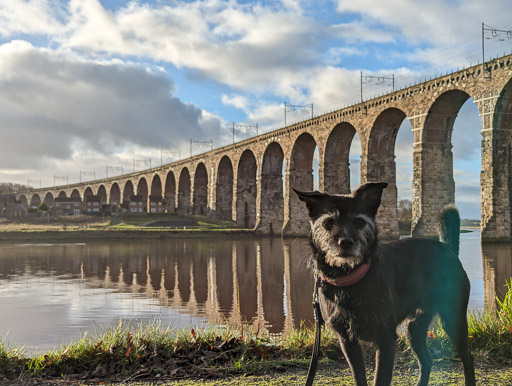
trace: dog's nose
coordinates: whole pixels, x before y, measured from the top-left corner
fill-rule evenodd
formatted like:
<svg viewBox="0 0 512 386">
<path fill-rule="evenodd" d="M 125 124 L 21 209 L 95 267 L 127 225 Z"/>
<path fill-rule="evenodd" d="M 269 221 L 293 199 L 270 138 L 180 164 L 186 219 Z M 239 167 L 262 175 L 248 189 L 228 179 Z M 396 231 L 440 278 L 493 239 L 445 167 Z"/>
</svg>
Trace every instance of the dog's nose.
<svg viewBox="0 0 512 386">
<path fill-rule="evenodd" d="M 352 239 L 348 238 L 341 238 L 343 239 L 339 239 L 338 243 L 342 248 L 347 249 L 351 248 L 353 245 L 354 244 Z"/>
</svg>

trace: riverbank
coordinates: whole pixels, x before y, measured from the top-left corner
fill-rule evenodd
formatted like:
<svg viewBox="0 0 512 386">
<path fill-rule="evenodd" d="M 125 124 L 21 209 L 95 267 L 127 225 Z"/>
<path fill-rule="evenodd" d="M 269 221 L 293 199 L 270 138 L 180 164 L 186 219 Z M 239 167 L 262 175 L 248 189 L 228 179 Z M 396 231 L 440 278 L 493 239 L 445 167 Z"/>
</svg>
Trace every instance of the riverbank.
<svg viewBox="0 0 512 386">
<path fill-rule="evenodd" d="M 141 239 L 150 240 L 155 239 L 190 238 L 226 237 L 231 239 L 253 237 L 261 237 L 261 235 L 255 234 L 252 230 L 244 229 L 167 229 L 163 230 L 159 229 L 93 229 L 71 230 L 54 230 L 32 231 L 0 231 L 0 242 L 19 243 L 42 243 L 55 242 L 60 243 L 64 242 L 71 243 L 81 242 L 95 240 L 128 240 Z"/>
<path fill-rule="evenodd" d="M 304 380 L 314 339 L 314 328 L 302 326 L 281 336 L 262 336 L 260 332 L 246 325 L 234 328 L 228 325 L 222 328 L 197 331 L 193 329 L 176 331 L 158 324 L 133 326 L 126 324 L 121 324 L 93 337 L 86 334 L 78 341 L 43 354 L 28 356 L 20 349 L 10 347 L 6 342 L 0 340 L 0 382 L 8 384 L 65 384 L 120 382 L 128 383 L 157 381 L 172 384 L 179 381 L 186 385 L 195 384 L 206 379 L 212 384 L 252 384 L 282 384 Z M 484 313 L 470 314 L 468 318 L 470 347 L 475 358 L 479 383 L 493 385 L 512 384 L 512 289 L 510 285 L 503 301 L 498 301 L 496 314 Z M 463 377 L 460 362 L 452 351 L 448 338 L 438 323 L 431 326 L 427 339 L 427 344 L 434 360 L 433 384 L 460 383 Z M 321 345 L 323 361 L 320 365 L 320 384 L 339 383 L 340 377 L 349 382 L 350 376 L 335 335 L 330 329 L 324 329 Z M 417 378 L 417 364 L 414 355 L 409 348 L 404 335 L 399 335 L 395 374 L 396 384 L 414 384 Z M 364 346 L 370 372 L 373 364 L 374 349 L 370 346 Z"/>
<path fill-rule="evenodd" d="M 80 242 L 92 240 L 161 239 L 172 238 L 196 238 L 217 237 L 242 238 L 262 236 L 249 229 L 235 228 L 233 222 L 201 216 L 185 216 L 176 214 L 146 215 L 136 215 L 128 213 L 124 213 L 117 216 L 109 217 L 79 215 L 81 216 L 37 217 L 32 217 L 20 219 L 0 219 L 0 242 L 30 243 L 37 242 Z"/>
</svg>

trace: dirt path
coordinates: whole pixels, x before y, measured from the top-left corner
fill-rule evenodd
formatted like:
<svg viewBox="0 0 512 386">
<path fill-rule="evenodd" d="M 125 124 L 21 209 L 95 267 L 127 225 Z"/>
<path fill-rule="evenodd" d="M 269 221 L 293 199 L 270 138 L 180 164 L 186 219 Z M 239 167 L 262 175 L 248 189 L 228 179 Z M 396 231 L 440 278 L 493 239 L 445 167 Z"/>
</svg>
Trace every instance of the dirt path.
<svg viewBox="0 0 512 386">
<path fill-rule="evenodd" d="M 1 385 L 95 385 L 127 385 L 134 386 L 167 385 L 185 386 L 200 385 L 208 385 L 212 386 L 225 385 L 255 386 L 266 385 L 304 385 L 307 372 L 307 363 L 295 366 L 287 366 L 277 365 L 262 374 L 254 375 L 247 374 L 235 376 L 219 377 L 207 379 L 172 380 L 160 378 L 140 380 L 120 379 L 113 382 L 102 379 L 72 380 L 61 379 L 57 380 L 25 380 L 6 383 L 0 382 Z M 349 370 L 344 361 L 338 363 L 333 361 L 321 360 L 314 384 L 317 385 L 354 385 Z M 512 385 L 512 367 L 510 363 L 502 366 L 481 364 L 476 364 L 477 384 L 489 386 L 507 386 Z M 464 380 L 461 363 L 448 360 L 443 360 L 435 363 L 432 371 L 429 385 L 464 385 Z M 418 379 L 418 371 L 415 365 L 398 364 L 395 369 L 392 385 L 401 386 L 408 386 L 415 385 Z M 373 368 L 368 368 L 367 374 L 369 383 L 373 383 Z"/>
<path fill-rule="evenodd" d="M 169 385 L 189 386 L 194 385 L 245 385 L 249 386 L 264 385 L 305 385 L 307 369 L 303 368 L 292 368 L 284 371 L 255 376 L 243 376 L 224 379 L 201 381 L 190 381 L 170 382 Z M 322 362 L 315 378 L 315 385 L 354 385 L 349 369 L 344 361 L 341 366 L 332 362 L 328 363 Z M 507 386 L 512 385 L 512 366 L 501 367 L 476 365 L 477 384 L 488 386 L 492 385 Z M 464 385 L 462 366 L 458 363 L 434 365 L 429 385 Z M 415 385 L 418 379 L 418 372 L 416 368 L 395 368 L 392 385 L 407 386 Z M 373 383 L 373 368 L 370 375 L 367 371 L 369 384 Z"/>
</svg>

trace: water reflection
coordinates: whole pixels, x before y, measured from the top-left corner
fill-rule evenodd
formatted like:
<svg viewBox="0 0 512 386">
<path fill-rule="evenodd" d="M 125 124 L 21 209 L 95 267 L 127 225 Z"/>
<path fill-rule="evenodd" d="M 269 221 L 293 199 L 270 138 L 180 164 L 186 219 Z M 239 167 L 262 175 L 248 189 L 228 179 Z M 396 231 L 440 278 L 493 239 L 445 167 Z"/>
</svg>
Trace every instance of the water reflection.
<svg viewBox="0 0 512 386">
<path fill-rule="evenodd" d="M 490 311 L 495 311 L 496 307 L 496 297 L 502 299 L 507 290 L 506 284 L 511 280 L 512 274 L 512 247 L 509 245 L 482 245 L 483 268 L 484 288 L 484 309 Z"/>
<path fill-rule="evenodd" d="M 4 310 L 0 318 L 0 334 L 4 335 L 10 329 L 9 339 L 27 345 L 29 349 L 57 344 L 78 336 L 80 330 L 90 329 L 92 324 L 112 324 L 118 319 L 149 320 L 153 318 L 172 323 L 178 327 L 210 323 L 218 324 L 248 322 L 269 333 L 280 333 L 304 320 L 312 320 L 311 293 L 313 281 L 301 254 L 304 244 L 304 240 L 284 241 L 277 239 L 219 241 L 211 240 L 177 240 L 121 243 L 95 242 L 79 245 L 0 245 L 0 309 Z M 34 347 L 32 340 L 39 341 Z"/>
<path fill-rule="evenodd" d="M 79 337 L 81 332 L 116 323 L 120 318 L 145 322 L 155 319 L 181 327 L 227 323 L 234 324 L 245 321 L 270 334 L 277 334 L 299 325 L 302 320 L 311 321 L 313 317 L 311 303 L 313 280 L 306 266 L 304 255 L 306 240 L 257 239 L 251 240 L 182 240 L 103 242 L 89 242 L 85 244 L 38 245 L 0 245 L 0 335 L 4 336 L 9 331 L 8 341 L 25 344 L 28 350 L 46 349 Z M 505 282 L 512 276 L 512 247 L 508 245 L 483 245 L 480 250 L 479 232 L 463 234 L 461 240 L 461 259 L 471 281 L 472 289 L 469 308 L 492 310 L 495 306 L 495 295 L 502 296 Z"/>
</svg>

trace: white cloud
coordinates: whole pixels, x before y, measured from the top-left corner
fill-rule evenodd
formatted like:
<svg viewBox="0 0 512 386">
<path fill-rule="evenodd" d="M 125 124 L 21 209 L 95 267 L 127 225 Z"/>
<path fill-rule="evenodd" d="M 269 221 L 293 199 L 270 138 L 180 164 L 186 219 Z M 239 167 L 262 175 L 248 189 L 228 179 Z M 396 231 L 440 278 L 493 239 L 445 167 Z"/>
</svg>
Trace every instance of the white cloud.
<svg viewBox="0 0 512 386">
<path fill-rule="evenodd" d="M 221 96 L 222 103 L 226 105 L 230 105 L 242 110 L 248 112 L 249 102 L 246 96 L 232 94 L 228 95 L 225 94 Z"/>
<path fill-rule="evenodd" d="M 48 0 L 30 0 L 26 1 L 12 0 L 2 0 L 0 7 L 0 36 L 9 37 L 17 33 L 30 34 L 46 34 L 50 35 L 62 33 L 64 26 L 61 21 L 64 12 L 58 5 L 54 4 L 50 5 Z"/>
<path fill-rule="evenodd" d="M 284 126 L 284 104 L 271 102 L 260 101 L 255 103 L 253 107 L 248 114 L 248 121 L 251 122 L 258 123 L 263 131 L 267 131 L 271 129 L 279 128 Z"/>
<path fill-rule="evenodd" d="M 174 85 L 164 74 L 147 71 L 138 66 L 116 60 L 108 63 L 83 60 L 68 52 L 36 48 L 26 42 L 16 41 L 0 46 L 0 111 L 3 139 L 0 143 L 0 163 L 5 170 L 22 167 L 38 167 L 43 169 L 53 160 L 71 160 L 75 153 L 86 150 L 96 155 L 108 155 L 125 152 L 131 145 L 152 150 L 163 148 L 176 148 L 193 137 L 201 138 L 206 134 L 220 138 L 220 119 L 210 114 L 205 114 L 196 106 L 184 103 L 172 96 Z"/>
<path fill-rule="evenodd" d="M 98 53 L 143 56 L 172 63 L 179 67 L 186 67 L 200 74 L 238 88 L 249 88 L 259 84 L 267 87 L 272 82 L 278 81 L 282 74 L 311 62 L 311 47 L 317 42 L 324 28 L 312 19 L 271 7 L 265 7 L 257 3 L 253 5 L 243 5 L 232 2 L 209 1 L 205 2 L 175 3 L 171 6 L 153 6 L 133 2 L 115 13 L 105 10 L 97 0 L 73 0 L 70 4 L 70 21 L 68 25 L 69 34 L 59 37 L 63 46 Z"/>
<path fill-rule="evenodd" d="M 276 92 L 293 98 L 304 82 L 299 79 L 307 79 L 310 69 L 318 64 L 319 60 L 327 62 L 338 61 L 341 54 L 359 54 L 352 45 L 345 47 L 341 40 L 348 42 L 373 41 L 380 42 L 392 40 L 391 35 L 356 22 L 332 25 L 303 14 L 300 1 L 286 1 L 281 4 L 264 5 L 260 3 L 239 4 L 233 1 L 225 2 L 216 0 L 184 2 L 175 2 L 170 5 L 131 2 L 115 11 L 106 10 L 98 0 L 71 0 L 67 9 L 66 33 L 56 33 L 54 39 L 66 48 L 70 48 L 92 55 L 119 55 L 141 57 L 171 63 L 180 68 L 187 68 L 199 77 L 211 79 L 238 89 L 254 92 Z M 321 46 L 325 38 L 335 39 L 341 44 L 325 56 Z"/>
<path fill-rule="evenodd" d="M 426 44 L 428 47 L 418 48 L 411 53 L 406 50 L 405 57 L 412 61 L 428 63 L 443 70 L 465 64 L 474 63 L 479 60 L 481 27 L 482 22 L 497 28 L 511 28 L 509 13 L 512 7 L 509 0 L 490 0 L 483 2 L 479 0 L 456 1 L 436 0 L 429 1 L 427 6 L 424 1 L 416 0 L 392 0 L 384 2 L 376 0 L 338 0 L 338 13 L 343 14 L 357 14 L 361 19 L 362 24 L 387 35 L 391 34 L 393 38 L 405 45 Z M 504 52 L 492 43 L 489 48 L 489 54 L 495 55 Z M 450 63 L 445 62 L 449 56 Z M 495 12 L 489 10 L 501 10 Z"/>
<path fill-rule="evenodd" d="M 368 23 L 355 22 L 351 22 L 335 25 L 332 26 L 331 31 L 334 36 L 341 38 L 345 41 L 351 43 L 371 42 L 380 43 L 387 43 L 395 41 L 395 38 L 392 33 L 383 30 L 379 28 L 371 28 Z"/>
<path fill-rule="evenodd" d="M 359 71 L 353 71 L 342 68 L 332 66 L 324 67 L 319 66 L 313 69 L 310 75 L 307 79 L 306 87 L 310 93 L 307 97 L 309 101 L 314 101 L 316 111 L 319 113 L 339 108 L 345 105 L 359 102 L 360 76 Z M 305 97 L 301 102 L 307 103 Z"/>
<path fill-rule="evenodd" d="M 475 0 L 448 2 L 444 0 L 433 0 L 429 2 L 427 7 L 423 1 L 392 0 L 384 2 L 372 0 L 360 0 L 356 2 L 348 0 L 338 0 L 338 12 L 344 13 L 348 12 L 360 14 L 365 25 L 380 24 L 388 27 L 383 31 L 393 32 L 395 36 L 404 35 L 400 40 L 433 41 L 440 41 L 444 43 L 452 44 L 456 42 L 456 37 L 461 34 L 454 34 L 456 28 L 462 27 L 471 22 L 471 16 L 474 9 Z M 482 4 L 483 7 L 489 4 Z"/>
<path fill-rule="evenodd" d="M 75 47 L 89 47 L 97 51 L 104 52 L 111 52 L 116 49 L 122 52 L 123 42 L 124 38 L 117 22 L 113 14 L 105 9 L 97 0 L 71 0 L 69 4 L 70 18 L 67 28 L 69 36 L 63 35 L 69 39 L 64 46 Z"/>
<path fill-rule="evenodd" d="M 333 66 L 342 63 L 344 59 L 348 57 L 365 55 L 369 52 L 367 49 L 353 46 L 348 46 L 346 47 L 332 47 L 327 50 L 326 57 L 326 64 Z"/>
</svg>

